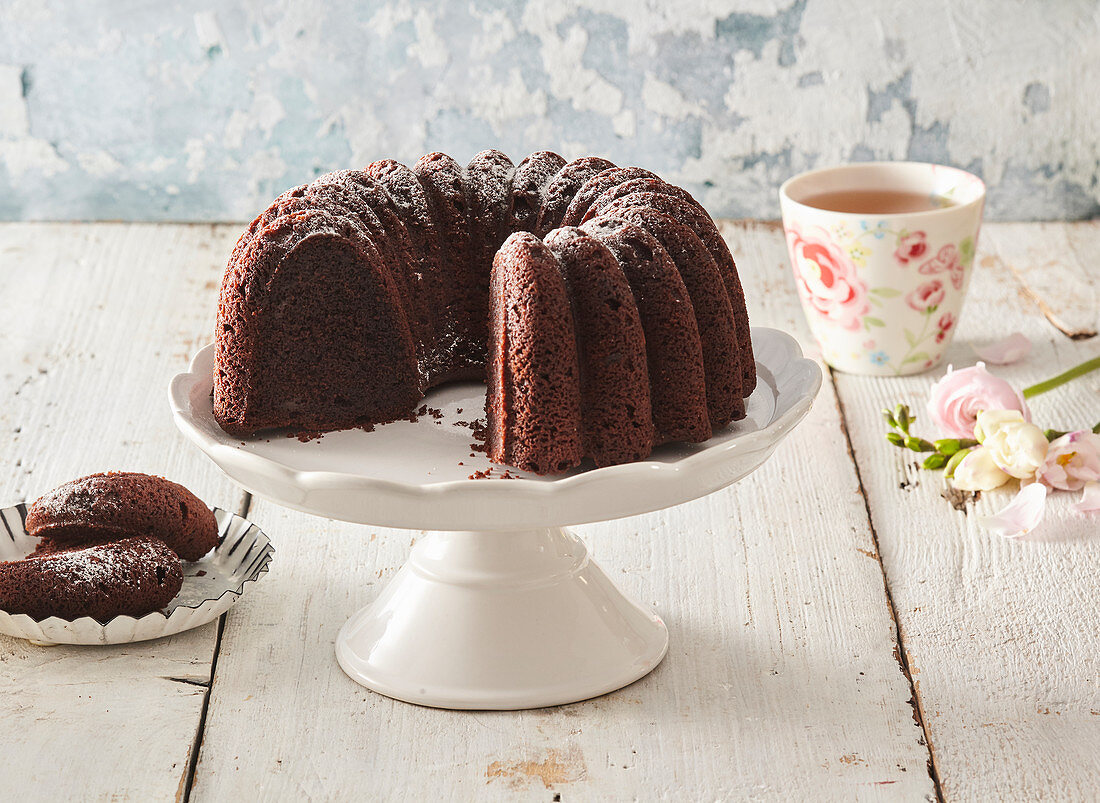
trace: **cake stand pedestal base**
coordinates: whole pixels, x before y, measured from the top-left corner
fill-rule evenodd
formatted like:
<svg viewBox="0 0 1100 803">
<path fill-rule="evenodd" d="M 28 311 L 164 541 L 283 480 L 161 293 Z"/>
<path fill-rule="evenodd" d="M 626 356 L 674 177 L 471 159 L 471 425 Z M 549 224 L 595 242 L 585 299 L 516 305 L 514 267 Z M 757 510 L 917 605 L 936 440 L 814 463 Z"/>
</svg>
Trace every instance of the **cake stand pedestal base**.
<svg viewBox="0 0 1100 803">
<path fill-rule="evenodd" d="M 660 618 L 626 597 L 589 557 L 587 548 L 575 535 L 559 527 L 502 532 L 434 532 L 417 541 L 406 563 L 374 603 L 355 614 L 341 629 L 335 646 L 339 664 L 353 680 L 379 693 L 408 702 L 441 708 L 515 710 L 576 702 L 616 690 L 635 681 L 654 669 L 666 653 L 669 633 Z"/>
</svg>

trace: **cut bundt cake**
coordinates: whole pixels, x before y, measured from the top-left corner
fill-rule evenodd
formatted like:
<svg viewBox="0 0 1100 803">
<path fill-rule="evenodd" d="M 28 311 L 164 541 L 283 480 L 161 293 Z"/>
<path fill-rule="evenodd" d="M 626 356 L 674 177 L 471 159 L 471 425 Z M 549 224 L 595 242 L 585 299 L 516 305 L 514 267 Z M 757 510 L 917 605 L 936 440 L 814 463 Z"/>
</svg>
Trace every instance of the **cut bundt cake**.
<svg viewBox="0 0 1100 803">
<path fill-rule="evenodd" d="M 620 168 L 597 156 L 567 161 L 550 151 L 535 152 L 515 165 L 504 153 L 487 149 L 464 166 L 442 153 L 427 154 L 412 169 L 391 160 L 375 161 L 363 170 L 336 171 L 280 195 L 242 234 L 227 265 L 220 296 L 215 348 L 214 415 L 225 431 L 245 437 L 274 427 L 309 433 L 373 425 L 407 417 L 427 390 L 452 380 L 484 379 L 489 387 L 486 406 L 491 460 L 541 473 L 560 473 L 589 458 L 600 467 L 644 459 L 656 444 L 674 441 L 699 442 L 741 417 L 756 380 L 745 302 L 733 258 L 712 219 L 690 194 L 640 167 Z"/>
<path fill-rule="evenodd" d="M 488 454 L 492 461 L 543 474 L 561 472 L 578 465 L 582 458 L 580 382 L 572 312 L 564 280 L 555 257 L 547 245 L 529 232 L 513 233 L 495 255 L 489 298 L 489 363 L 487 372 Z"/>
<path fill-rule="evenodd" d="M 327 431 L 406 416 L 423 393 L 408 319 L 397 286 L 372 242 L 349 219 L 318 210 L 284 215 L 262 229 L 223 278 L 216 337 L 215 403 L 219 423 L 229 433 L 247 435 L 266 428 L 290 427 L 305 431 Z"/>
</svg>

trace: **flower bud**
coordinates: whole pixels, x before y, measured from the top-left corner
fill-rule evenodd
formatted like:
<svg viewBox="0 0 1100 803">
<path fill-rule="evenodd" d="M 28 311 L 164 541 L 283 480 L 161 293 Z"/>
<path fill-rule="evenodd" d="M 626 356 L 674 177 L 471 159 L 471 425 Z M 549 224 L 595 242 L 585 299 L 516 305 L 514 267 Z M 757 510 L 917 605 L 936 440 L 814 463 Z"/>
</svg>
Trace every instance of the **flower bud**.
<svg viewBox="0 0 1100 803">
<path fill-rule="evenodd" d="M 967 453 L 954 469 L 952 480 L 953 485 L 960 490 L 973 491 L 988 491 L 1001 486 L 1010 479 L 1009 475 L 1000 468 L 993 460 L 989 447 L 982 446 L 973 449 Z"/>
</svg>

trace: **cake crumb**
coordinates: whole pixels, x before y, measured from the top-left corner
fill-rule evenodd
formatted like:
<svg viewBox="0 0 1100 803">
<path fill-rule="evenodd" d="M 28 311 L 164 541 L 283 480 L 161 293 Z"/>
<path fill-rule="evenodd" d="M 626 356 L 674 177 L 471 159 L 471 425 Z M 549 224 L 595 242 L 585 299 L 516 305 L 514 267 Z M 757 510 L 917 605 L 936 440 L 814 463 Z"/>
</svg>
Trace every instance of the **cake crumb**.
<svg viewBox="0 0 1100 803">
<path fill-rule="evenodd" d="M 512 474 L 509 470 L 505 469 L 503 473 L 494 475 L 494 466 L 487 469 L 476 471 L 468 476 L 468 479 L 474 480 L 483 479 L 491 479 L 493 478 L 506 480 L 513 479 L 519 479 L 519 477 Z"/>
</svg>

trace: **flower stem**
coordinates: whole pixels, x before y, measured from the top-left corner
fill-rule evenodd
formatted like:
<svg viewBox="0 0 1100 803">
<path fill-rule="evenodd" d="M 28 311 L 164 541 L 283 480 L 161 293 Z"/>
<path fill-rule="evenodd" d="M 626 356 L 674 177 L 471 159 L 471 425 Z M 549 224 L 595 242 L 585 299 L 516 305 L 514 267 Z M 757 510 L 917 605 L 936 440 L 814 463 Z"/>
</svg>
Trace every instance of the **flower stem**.
<svg viewBox="0 0 1100 803">
<path fill-rule="evenodd" d="M 1024 398 L 1028 399 L 1051 390 L 1092 371 L 1100 369 L 1100 356 L 1082 363 L 1054 377 L 1024 389 L 1023 394 Z"/>
</svg>

